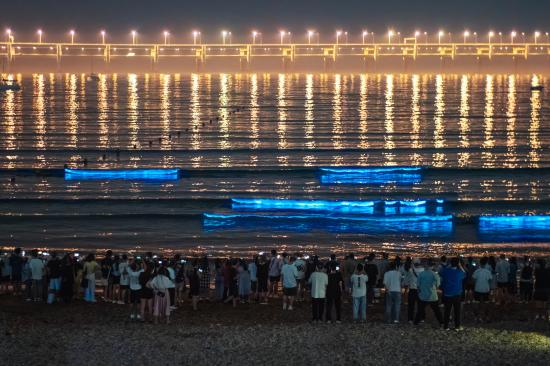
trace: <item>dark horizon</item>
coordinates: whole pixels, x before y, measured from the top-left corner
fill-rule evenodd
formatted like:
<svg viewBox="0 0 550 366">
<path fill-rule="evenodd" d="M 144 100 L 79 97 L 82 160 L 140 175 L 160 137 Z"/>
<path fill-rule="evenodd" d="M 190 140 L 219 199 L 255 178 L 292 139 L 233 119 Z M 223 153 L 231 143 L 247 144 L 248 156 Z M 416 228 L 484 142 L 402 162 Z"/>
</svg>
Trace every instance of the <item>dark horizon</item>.
<svg viewBox="0 0 550 366">
<path fill-rule="evenodd" d="M 380 34 L 392 28 L 406 35 L 417 29 L 433 34 L 440 29 L 456 34 L 468 29 L 483 35 L 490 30 L 501 31 L 505 34 L 513 30 L 531 35 L 535 30 L 543 32 L 550 31 L 546 15 L 550 10 L 550 4 L 531 0 L 492 0 L 482 1 L 466 0 L 451 3 L 434 0 L 421 0 L 413 2 L 404 0 L 391 0 L 379 3 L 357 0 L 338 2 L 319 0 L 292 1 L 284 0 L 264 2 L 249 0 L 222 1 L 216 0 L 195 3 L 172 0 L 159 0 L 154 2 L 142 0 L 98 0 L 87 2 L 67 0 L 28 1 L 4 3 L 0 15 L 0 25 L 3 34 L 5 29 L 11 28 L 18 40 L 34 40 L 37 29 L 43 29 L 45 40 L 58 41 L 66 37 L 70 29 L 75 29 L 79 41 L 97 41 L 99 29 L 105 29 L 113 40 L 122 41 L 129 39 L 130 30 L 136 29 L 142 41 L 160 40 L 162 32 L 166 29 L 181 42 L 188 40 L 193 29 L 201 30 L 204 41 L 216 41 L 222 28 L 231 31 L 235 41 L 245 39 L 254 28 L 262 33 L 265 42 L 277 40 L 279 30 L 283 29 L 293 32 L 296 38 L 305 37 L 306 29 L 314 29 L 320 32 L 322 39 L 330 39 L 335 29 L 341 29 L 358 39 L 364 29 Z"/>
</svg>

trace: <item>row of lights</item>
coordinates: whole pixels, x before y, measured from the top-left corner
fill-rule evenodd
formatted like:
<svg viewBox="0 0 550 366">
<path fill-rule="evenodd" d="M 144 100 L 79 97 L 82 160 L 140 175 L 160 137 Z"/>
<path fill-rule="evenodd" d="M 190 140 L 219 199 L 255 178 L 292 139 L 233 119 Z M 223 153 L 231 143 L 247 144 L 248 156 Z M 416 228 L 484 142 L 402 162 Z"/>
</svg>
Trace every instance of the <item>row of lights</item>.
<svg viewBox="0 0 550 366">
<path fill-rule="evenodd" d="M 315 41 L 319 44 L 319 33 L 313 30 L 307 30 L 307 37 L 308 45 Z M 286 42 L 291 44 L 291 39 L 292 33 L 282 30 L 279 33 L 281 45 Z M 344 43 L 348 43 L 348 31 L 337 30 L 335 33 L 336 44 L 339 44 L 342 37 L 346 40 Z M 437 34 L 438 40 L 438 44 L 445 40 L 445 36 L 448 36 L 448 40 L 452 43 L 452 33 L 446 33 L 441 29 Z M 477 31 L 472 33 L 467 30 L 462 33 L 463 41 L 465 44 L 472 35 L 477 43 L 478 37 Z M 375 43 L 375 32 L 362 31 L 362 43 L 365 44 L 370 36 L 372 37 L 372 43 Z M 387 33 L 388 44 L 391 44 L 393 38 L 397 36 L 401 42 L 401 33 L 390 29 Z M 231 43 L 231 32 L 224 30 L 221 33 L 222 44 Z M 420 37 L 424 36 L 424 42 L 428 43 L 428 32 L 415 31 L 414 34 L 415 43 Z M 251 31 L 252 43 L 255 44 L 258 38 L 262 44 L 262 33 L 255 31 Z M 196 30 L 192 32 L 193 40 L 193 44 L 201 43 L 201 32 Z M 7 28 L 6 33 L 8 42 L 14 42 L 14 36 L 12 30 Z M 164 44 L 169 44 L 170 36 L 170 32 L 166 30 L 163 32 L 164 40 Z M 487 33 L 489 45 L 497 35 L 493 30 Z M 519 34 L 515 30 L 510 33 L 510 43 L 514 43 Z M 543 34 L 536 30 L 533 34 L 534 43 L 537 44 L 539 39 Z M 136 45 L 138 32 L 133 29 L 130 33 L 132 37 L 132 43 Z M 100 30 L 101 43 L 105 44 L 106 40 L 106 31 Z M 71 43 L 74 43 L 76 32 L 70 29 L 69 34 Z M 39 43 L 42 43 L 43 37 L 43 32 L 40 28 L 37 33 Z M 501 43 L 503 43 L 503 32 L 497 32 Z M 545 34 L 547 42 L 550 42 L 550 36 L 547 31 Z M 522 31 L 521 35 L 524 43 L 526 34 Z"/>
</svg>

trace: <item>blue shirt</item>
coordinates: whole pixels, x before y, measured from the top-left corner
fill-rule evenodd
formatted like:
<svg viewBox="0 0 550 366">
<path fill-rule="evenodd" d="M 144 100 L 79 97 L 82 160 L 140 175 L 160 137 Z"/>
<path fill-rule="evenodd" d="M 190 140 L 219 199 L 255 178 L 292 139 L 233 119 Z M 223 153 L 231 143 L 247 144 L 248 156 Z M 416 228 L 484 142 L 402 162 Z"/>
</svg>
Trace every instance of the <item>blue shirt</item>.
<svg viewBox="0 0 550 366">
<path fill-rule="evenodd" d="M 257 267 L 255 262 L 251 262 L 248 266 L 248 270 L 250 274 L 250 280 L 253 281 L 257 281 Z"/>
<path fill-rule="evenodd" d="M 283 287 L 286 288 L 292 288 L 297 287 L 297 282 L 296 280 L 298 276 L 298 271 L 296 267 L 292 264 L 287 264 L 283 265 L 281 273 L 283 277 Z"/>
<path fill-rule="evenodd" d="M 434 272 L 430 269 L 421 272 L 418 276 L 418 296 L 420 300 L 428 302 L 438 301 L 437 288 L 440 283 L 440 279 L 438 274 Z"/>
<path fill-rule="evenodd" d="M 457 268 L 447 267 L 441 271 L 443 296 L 447 297 L 458 296 L 462 294 L 463 286 L 463 281 L 465 277 L 465 273 L 461 270 Z"/>
</svg>

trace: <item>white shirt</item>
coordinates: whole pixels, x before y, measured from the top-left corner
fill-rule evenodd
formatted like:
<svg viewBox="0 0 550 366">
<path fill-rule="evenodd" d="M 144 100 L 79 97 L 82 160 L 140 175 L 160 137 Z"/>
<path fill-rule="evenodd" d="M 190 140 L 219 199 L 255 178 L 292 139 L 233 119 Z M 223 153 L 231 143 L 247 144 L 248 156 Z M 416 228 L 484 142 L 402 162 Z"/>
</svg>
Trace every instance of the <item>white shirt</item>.
<svg viewBox="0 0 550 366">
<path fill-rule="evenodd" d="M 29 267 L 31 271 L 31 279 L 34 280 L 42 280 L 43 276 L 44 268 L 44 262 L 40 259 L 36 258 L 32 258 L 29 263 Z"/>
<path fill-rule="evenodd" d="M 156 291 L 162 292 L 166 292 L 168 288 L 170 288 L 172 282 L 168 277 L 158 274 L 160 275 L 155 276 L 151 281 L 151 287 Z"/>
<path fill-rule="evenodd" d="M 388 292 L 401 292 L 401 274 L 399 271 L 395 270 L 390 270 L 392 271 L 387 271 L 384 275 L 384 277 L 383 282 Z"/>
<path fill-rule="evenodd" d="M 475 282 L 474 291 L 480 293 L 489 293 L 491 288 L 491 281 L 493 278 L 491 271 L 485 268 L 481 267 L 474 272 L 472 276 Z"/>
<path fill-rule="evenodd" d="M 307 282 L 311 284 L 311 297 L 317 299 L 326 298 L 326 290 L 328 283 L 328 275 L 323 272 L 316 271 L 310 275 L 309 281 Z"/>
<path fill-rule="evenodd" d="M 353 274 L 350 281 L 350 285 L 352 289 L 352 297 L 362 297 L 366 296 L 368 277 L 366 274 Z"/>
</svg>

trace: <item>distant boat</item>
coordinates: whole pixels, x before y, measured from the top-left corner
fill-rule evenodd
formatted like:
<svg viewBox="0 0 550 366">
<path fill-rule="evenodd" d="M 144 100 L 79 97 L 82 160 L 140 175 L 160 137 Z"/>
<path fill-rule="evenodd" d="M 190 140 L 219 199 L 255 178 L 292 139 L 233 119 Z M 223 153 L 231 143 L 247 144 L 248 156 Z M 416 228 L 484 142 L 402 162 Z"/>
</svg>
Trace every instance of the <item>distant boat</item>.
<svg viewBox="0 0 550 366">
<path fill-rule="evenodd" d="M 96 74 L 94 73 L 92 73 L 87 76 L 87 81 L 90 82 L 95 82 L 100 81 L 100 77 Z"/>
<path fill-rule="evenodd" d="M 530 90 L 535 91 L 542 91 L 544 88 L 544 86 L 540 85 L 535 85 L 537 86 L 532 86 L 531 85 Z"/>
<path fill-rule="evenodd" d="M 17 81 L 13 80 L 2 79 L 0 82 L 0 91 L 17 91 L 21 90 L 21 86 L 20 85 Z"/>
</svg>

